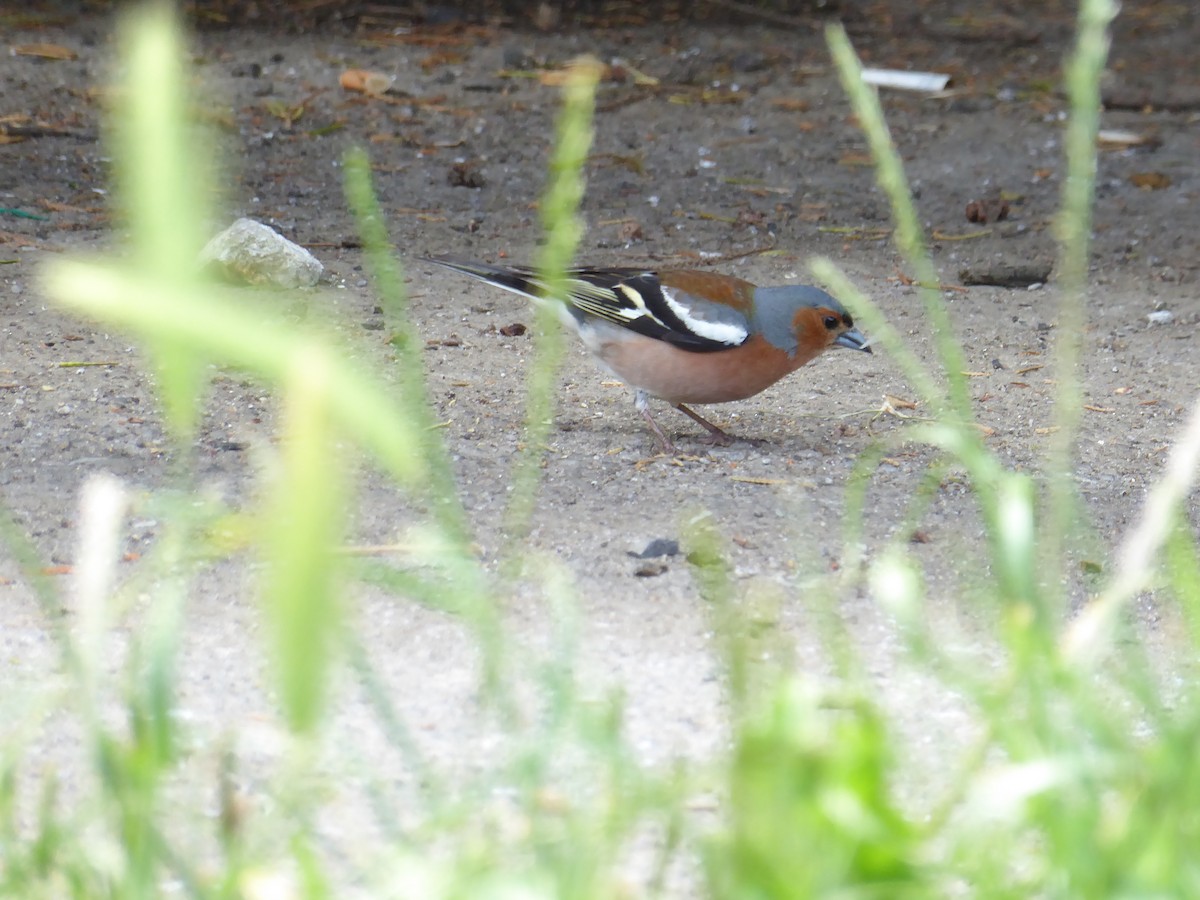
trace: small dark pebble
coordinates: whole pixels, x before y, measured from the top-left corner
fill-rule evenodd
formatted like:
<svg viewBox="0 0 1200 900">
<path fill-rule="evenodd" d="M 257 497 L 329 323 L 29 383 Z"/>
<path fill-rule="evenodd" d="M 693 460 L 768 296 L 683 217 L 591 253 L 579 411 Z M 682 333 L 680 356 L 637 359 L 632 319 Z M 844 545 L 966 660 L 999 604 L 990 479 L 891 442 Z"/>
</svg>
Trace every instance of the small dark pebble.
<svg viewBox="0 0 1200 900">
<path fill-rule="evenodd" d="M 482 188 L 486 182 L 477 165 L 467 162 L 460 162 L 453 165 L 448 172 L 447 181 L 450 186 L 457 187 Z"/>
<path fill-rule="evenodd" d="M 1007 201 L 998 197 L 971 200 L 966 206 L 965 210 L 966 218 L 971 222 L 984 224 L 990 221 L 1000 221 L 1006 219 L 1010 211 L 1010 207 Z"/>
<path fill-rule="evenodd" d="M 668 571 L 668 565 L 662 562 L 653 562 L 647 561 L 633 571 L 635 576 L 644 578 L 660 576 Z"/>
<path fill-rule="evenodd" d="M 536 63 L 532 56 L 523 49 L 515 46 L 510 46 L 503 49 L 502 60 L 502 64 L 506 69 L 525 70 L 534 68 Z"/>
<path fill-rule="evenodd" d="M 651 540 L 640 554 L 629 550 L 627 554 L 634 558 L 647 559 L 675 556 L 679 554 L 680 550 L 678 541 L 660 538 Z"/>
<path fill-rule="evenodd" d="M 627 243 L 640 242 L 644 240 L 644 231 L 642 226 L 639 222 L 633 221 L 625 221 L 620 226 L 618 230 L 618 235 L 619 239 Z"/>
<path fill-rule="evenodd" d="M 422 6 L 424 24 L 438 26 L 461 24 L 466 21 L 464 11 L 466 7 L 462 9 L 450 4 L 428 4 Z"/>
<path fill-rule="evenodd" d="M 762 71 L 768 67 L 768 61 L 764 54 L 752 51 L 747 51 L 737 54 L 730 62 L 730 67 L 737 72 L 751 73 Z"/>
<path fill-rule="evenodd" d="M 521 323 L 514 323 L 509 325 L 503 326 L 498 329 L 500 334 L 507 337 L 511 337 L 524 335 L 527 331 L 527 326 Z"/>
</svg>

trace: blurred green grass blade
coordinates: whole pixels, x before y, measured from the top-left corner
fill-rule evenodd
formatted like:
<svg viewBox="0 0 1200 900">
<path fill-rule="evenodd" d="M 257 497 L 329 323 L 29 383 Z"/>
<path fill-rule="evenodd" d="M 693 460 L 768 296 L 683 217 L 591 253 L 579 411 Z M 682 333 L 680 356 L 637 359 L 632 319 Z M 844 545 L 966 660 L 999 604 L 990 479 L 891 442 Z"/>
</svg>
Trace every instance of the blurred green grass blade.
<svg viewBox="0 0 1200 900">
<path fill-rule="evenodd" d="M 899 366 L 905 378 L 932 411 L 938 411 L 945 403 L 944 392 L 929 375 L 924 365 L 892 325 L 878 305 L 855 286 L 846 274 L 830 258 L 818 256 L 811 260 L 810 267 L 815 277 L 847 306 L 870 337 L 873 346 L 883 347 Z"/>
<path fill-rule="evenodd" d="M 447 591 L 445 581 L 402 566 L 371 560 L 360 560 L 351 565 L 355 578 L 363 583 L 377 586 L 396 596 L 448 614 L 471 617 L 474 604 L 463 605 L 459 602 L 462 598 L 459 593 Z M 431 557 L 422 559 L 422 564 L 428 565 L 434 562 Z"/>
<path fill-rule="evenodd" d="M 438 428 L 425 379 L 424 345 L 411 314 L 401 266 L 391 247 L 384 214 L 372 185 L 369 156 L 359 148 L 347 152 L 344 161 L 344 189 L 362 238 L 365 260 L 377 288 L 396 356 L 399 386 L 395 404 L 412 437 L 412 453 L 420 455 L 422 478 L 407 485 L 430 505 L 441 534 L 429 536 L 437 546 L 427 548 L 426 562 L 437 559 L 440 578 L 430 578 L 382 565 L 363 565 L 358 570 L 370 581 L 407 596 L 465 617 L 474 629 L 484 655 L 484 682 L 494 699 L 504 702 L 501 672 L 504 666 L 502 628 L 497 608 L 471 544 L 473 527 L 462 501 L 450 456 Z"/>
<path fill-rule="evenodd" d="M 937 288 L 939 277 L 925 246 L 924 236 L 900 158 L 887 127 L 877 92 L 862 79 L 862 67 L 841 24 L 826 26 L 825 36 L 842 84 L 869 144 L 875 164 L 876 181 L 889 199 L 895 230 L 895 244 L 914 272 L 934 342 L 950 389 L 944 404 L 964 423 L 972 420 L 964 354 L 955 334 L 952 320 Z"/>
<path fill-rule="evenodd" d="M 265 542 L 270 571 L 264 586 L 264 600 L 273 637 L 272 643 L 284 713 L 293 730 L 310 731 L 317 723 L 328 684 L 331 658 L 341 625 L 335 562 L 346 502 L 344 461 L 336 450 L 332 427 L 335 396 L 330 390 L 333 361 L 325 347 L 306 343 L 294 355 L 292 371 L 284 386 L 284 423 L 281 447 L 282 468 L 273 487 Z"/>
<path fill-rule="evenodd" d="M 1084 322 L 1082 293 L 1086 286 L 1097 155 L 1096 150 L 1101 108 L 1100 84 L 1109 48 L 1108 28 L 1118 11 L 1118 4 L 1110 0 L 1083 0 L 1079 9 L 1075 47 L 1066 65 L 1065 86 L 1071 109 L 1064 139 L 1067 173 L 1063 182 L 1061 209 L 1056 223 L 1060 245 L 1060 263 L 1059 278 L 1064 290 L 1060 327 L 1081 328 Z M 1058 336 L 1059 347 L 1070 351 L 1066 361 L 1074 362 L 1078 355 L 1080 334 L 1069 332 Z M 1073 368 L 1059 374 L 1069 378 L 1077 391 L 1077 376 Z M 1061 402 L 1073 401 L 1075 397 L 1060 393 Z"/>
<path fill-rule="evenodd" d="M 1063 181 L 1061 205 L 1056 222 L 1059 244 L 1058 280 L 1062 288 L 1056 324 L 1054 355 L 1056 384 L 1054 418 L 1055 430 L 1050 436 L 1047 466 L 1050 477 L 1046 516 L 1047 527 L 1043 555 L 1048 565 L 1057 567 L 1056 577 L 1061 581 L 1070 575 L 1065 541 L 1077 516 L 1078 502 L 1073 474 L 1074 449 L 1084 400 L 1079 369 L 1087 317 L 1085 303 L 1101 105 L 1100 84 L 1109 47 L 1108 29 L 1119 8 L 1113 0 L 1083 0 L 1079 6 L 1075 47 L 1065 67 L 1065 88 L 1071 107 L 1064 137 L 1066 176 Z"/>
<path fill-rule="evenodd" d="M 1200 477 L 1200 399 L 1193 407 L 1186 425 L 1179 433 L 1169 455 L 1163 475 L 1151 489 L 1137 523 L 1127 531 L 1119 551 L 1115 572 L 1103 592 L 1087 604 L 1071 623 L 1063 637 L 1062 648 L 1067 660 L 1077 666 L 1093 667 L 1103 656 L 1111 644 L 1120 612 L 1137 593 L 1152 584 L 1156 573 L 1155 562 L 1162 545 L 1169 539 L 1177 521 L 1177 513 Z"/>
<path fill-rule="evenodd" d="M 157 758 L 164 767 L 174 762 L 178 751 L 177 727 L 175 718 L 176 700 L 176 674 L 183 629 L 183 615 L 188 593 L 187 554 L 194 538 L 191 520 L 182 516 L 170 523 L 157 548 L 158 564 L 165 575 L 157 579 L 154 604 L 148 612 L 148 618 L 138 650 L 144 661 L 136 688 L 139 693 L 138 705 L 143 709 L 147 722 L 147 737 Z"/>
<path fill-rule="evenodd" d="M 209 216 L 208 201 L 212 184 L 212 153 L 200 129 L 188 122 L 188 94 L 185 61 L 191 58 L 182 36 L 174 3 L 156 2 L 137 5 L 128 10 L 121 31 L 120 53 L 124 62 L 113 129 L 118 198 L 128 218 L 134 266 L 165 281 L 188 280 L 196 270 Z"/>
<path fill-rule="evenodd" d="M 399 709 L 390 684 L 375 665 L 366 646 L 351 630 L 347 629 L 343 636 L 348 663 L 356 675 L 365 699 L 375 713 L 379 726 L 393 747 L 401 753 L 406 764 L 415 775 L 415 782 L 422 795 L 422 799 L 432 807 L 441 799 L 448 796 L 448 786 L 443 782 L 441 773 L 426 755 L 417 741 Z"/>
<path fill-rule="evenodd" d="M 681 524 L 682 543 L 700 595 L 709 607 L 709 617 L 725 669 L 730 702 L 735 711 L 742 711 L 745 705 L 749 672 L 747 625 L 736 604 L 730 564 L 722 550 L 722 538 L 711 516 L 703 511 L 693 508 Z"/>
<path fill-rule="evenodd" d="M 13 512 L 4 501 L 4 497 L 0 494 L 0 541 L 19 572 L 22 580 L 32 591 L 41 609 L 47 625 L 61 644 L 64 655 L 69 661 L 75 658 L 68 632 L 64 626 L 65 618 L 65 603 L 58 584 L 48 573 L 47 562 L 29 534 L 19 525 Z"/>
<path fill-rule="evenodd" d="M 343 180 L 344 190 L 361 237 L 364 251 L 390 331 L 389 339 L 402 365 L 401 376 L 411 376 L 407 364 L 422 361 L 416 353 L 423 345 L 409 314 L 408 298 L 400 263 L 392 251 L 384 215 L 372 183 L 370 158 L 360 146 L 348 149 L 343 158 Z M 413 366 L 419 374 L 423 366 Z"/>
<path fill-rule="evenodd" d="M 1041 596 L 1035 576 L 1037 566 L 1033 554 L 1039 540 L 1035 530 L 1032 483 L 1022 476 L 1009 475 L 983 445 L 977 430 L 969 421 L 936 425 L 916 425 L 905 432 L 944 450 L 965 466 L 970 473 L 987 525 L 992 554 L 1003 595 L 1010 602 L 1033 602 L 1040 610 Z M 843 272 L 828 258 L 818 257 L 812 260 L 811 268 L 818 280 L 825 284 L 852 309 L 874 341 L 886 349 L 925 403 L 936 409 L 940 401 L 940 390 L 876 304 L 858 290 Z M 864 508 L 861 501 L 862 489 L 855 487 L 849 512 L 861 517 Z M 861 532 L 861 524 L 852 524 L 849 533 Z"/>
<path fill-rule="evenodd" d="M 552 427 L 557 375 L 566 349 L 558 312 L 551 304 L 565 302 L 565 270 L 570 266 L 584 229 L 578 210 L 584 196 L 586 181 L 583 171 L 592 142 L 595 91 L 604 66 L 591 56 L 575 60 L 567 71 L 562 91 L 563 105 L 557 121 L 556 141 L 549 164 L 548 181 L 540 207 L 545 240 L 536 265 L 547 286 L 547 303 L 536 305 L 535 354 L 527 375 L 526 450 L 516 460 L 512 475 L 512 498 L 507 514 L 507 532 L 512 541 L 529 532 L 545 445 Z"/>
<path fill-rule="evenodd" d="M 564 271 L 570 264 L 584 232 L 584 224 L 578 212 L 584 196 L 586 181 L 583 172 L 592 143 L 595 92 L 604 67 L 595 57 L 585 56 L 573 61 L 568 69 L 563 88 L 563 105 L 557 123 L 555 148 L 550 160 L 547 187 L 542 199 L 540 210 L 546 239 L 538 259 L 537 267 L 550 286 L 549 296 L 562 299 Z"/>
<path fill-rule="evenodd" d="M 900 626 L 911 633 L 918 627 L 927 592 L 922 573 L 905 545 L 897 541 L 892 543 L 873 559 L 869 575 L 869 582 L 875 599 L 897 622 Z"/>
<path fill-rule="evenodd" d="M 712 895 L 718 898 L 769 897 L 907 897 L 930 896 L 923 871 L 916 863 L 920 834 L 895 808 L 890 796 L 888 742 L 879 713 L 864 699 L 826 695 L 794 680 L 784 680 L 739 731 L 730 774 L 729 795 L 730 818 L 727 830 L 706 847 L 705 861 Z"/>
<path fill-rule="evenodd" d="M 1177 522 L 1166 542 L 1167 580 L 1172 592 L 1179 602 L 1190 630 L 1193 648 L 1200 651 L 1200 536 L 1194 531 L 1186 516 L 1181 513 L 1177 517 Z"/>
<path fill-rule="evenodd" d="M 144 3 L 129 11 L 122 28 L 122 57 L 125 61 L 113 131 L 118 202 L 122 205 L 128 222 L 133 265 L 164 287 L 150 302 L 170 306 L 173 298 L 171 286 L 194 279 L 205 228 L 212 219 L 206 204 L 212 187 L 211 168 L 213 154 L 204 147 L 202 129 L 187 120 L 187 95 L 184 63 L 189 57 L 172 3 Z M 204 376 L 202 357 L 185 341 L 167 339 L 148 347 L 159 381 L 158 389 L 170 430 L 181 445 L 187 446 L 196 426 L 200 409 L 199 398 Z"/>
<path fill-rule="evenodd" d="M 1010 476 L 983 445 L 976 428 L 969 422 L 935 425 L 915 425 L 906 431 L 907 436 L 920 438 L 952 455 L 969 470 L 987 524 L 992 555 L 1003 596 L 1010 602 L 1034 602 L 1040 609 L 1041 595 L 1034 577 L 1038 566 L 1032 555 L 1037 545 L 1034 520 L 1032 483 L 1020 476 Z M 877 305 L 859 291 L 842 271 L 829 259 L 817 256 L 810 265 L 815 276 L 852 309 L 874 341 L 885 348 L 926 404 L 936 409 L 940 403 L 941 391 Z M 864 509 L 861 500 L 862 490 L 855 486 L 848 511 L 860 519 Z M 861 532 L 861 525 L 852 524 L 849 533 Z"/>
<path fill-rule="evenodd" d="M 219 363 L 248 371 L 276 384 L 290 379 L 298 349 L 320 339 L 281 318 L 249 306 L 244 297 L 212 287 L 178 287 L 169 306 L 157 302 L 161 286 L 121 270 L 72 260 L 57 260 L 44 271 L 45 292 L 64 306 L 139 335 L 148 342 L 184 341 Z M 379 460 L 401 483 L 410 486 L 426 483 L 427 475 L 415 425 L 400 412 L 386 392 L 375 381 L 344 358 L 328 353 L 328 393 L 338 398 L 331 413 L 342 432 L 353 437 Z"/>
<path fill-rule="evenodd" d="M 955 458 L 967 470 L 981 509 L 989 544 L 988 555 L 1000 597 L 1007 603 L 1028 606 L 1030 613 L 1043 614 L 1043 594 L 1039 586 L 1035 552 L 1040 535 L 1036 528 L 1034 503 L 1034 485 L 1027 475 L 1007 471 L 995 456 L 983 447 L 974 428 L 968 425 L 939 423 L 912 427 L 910 436 L 941 449 Z M 1039 619 L 1039 624 L 1049 626 L 1049 620 Z"/>
<path fill-rule="evenodd" d="M 368 269 L 373 277 L 391 335 L 390 340 L 397 356 L 399 387 L 397 402 L 405 419 L 413 424 L 416 436 L 419 440 L 428 475 L 425 495 L 436 508 L 439 520 L 446 532 L 454 537 L 463 553 L 471 538 L 471 529 L 460 498 L 449 456 L 436 424 L 425 379 L 424 344 L 412 319 L 401 267 L 392 250 L 383 213 L 372 185 L 369 159 L 365 151 L 357 148 L 347 152 L 344 161 L 344 188 L 361 235 Z"/>
<path fill-rule="evenodd" d="M 88 478 L 81 488 L 77 523 L 79 548 L 72 570 L 72 599 L 74 610 L 73 644 L 80 667 L 81 698 L 87 705 L 89 715 L 99 715 L 99 703 L 109 670 L 108 659 L 112 651 L 110 632 L 116 622 L 117 606 L 113 597 L 125 519 L 128 515 L 129 493 L 124 484 L 111 475 L 97 474 Z"/>
<path fill-rule="evenodd" d="M 1001 587 L 1010 602 L 1025 604 L 1038 598 L 1037 532 L 1035 527 L 1034 484 L 1030 476 L 1004 471 L 997 466 L 998 481 L 995 492 L 997 507 L 996 512 L 994 562 L 998 564 Z M 1048 635 L 1052 623 L 1046 622 Z"/>
<path fill-rule="evenodd" d="M 299 871 L 299 882 L 298 895 L 306 900 L 323 900 L 336 896 L 323 869 L 320 856 L 312 846 L 312 838 L 308 835 L 297 835 L 293 840 L 291 846 L 292 857 L 296 863 Z"/>
</svg>

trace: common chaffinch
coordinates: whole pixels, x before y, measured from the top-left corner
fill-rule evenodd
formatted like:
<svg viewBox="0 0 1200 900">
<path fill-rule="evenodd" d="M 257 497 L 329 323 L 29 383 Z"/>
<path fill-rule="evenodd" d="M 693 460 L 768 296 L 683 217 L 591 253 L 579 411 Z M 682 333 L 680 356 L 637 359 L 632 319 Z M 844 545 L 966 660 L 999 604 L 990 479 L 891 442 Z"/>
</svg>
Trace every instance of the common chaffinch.
<svg viewBox="0 0 1200 900">
<path fill-rule="evenodd" d="M 676 452 L 672 443 L 648 412 L 648 397 L 662 399 L 707 429 L 707 443 L 727 445 L 732 437 L 684 404 L 730 402 L 754 396 L 832 347 L 841 347 L 871 352 L 869 343 L 838 300 L 816 287 L 801 285 L 759 287 L 740 278 L 702 270 L 662 270 L 584 267 L 567 271 L 566 302 L 555 304 L 564 323 L 580 337 L 585 345 L 617 378 L 634 388 L 636 408 L 647 421 L 663 453 Z M 542 303 L 546 288 L 537 271 L 527 266 L 501 266 L 440 256 L 424 259 Z"/>
</svg>

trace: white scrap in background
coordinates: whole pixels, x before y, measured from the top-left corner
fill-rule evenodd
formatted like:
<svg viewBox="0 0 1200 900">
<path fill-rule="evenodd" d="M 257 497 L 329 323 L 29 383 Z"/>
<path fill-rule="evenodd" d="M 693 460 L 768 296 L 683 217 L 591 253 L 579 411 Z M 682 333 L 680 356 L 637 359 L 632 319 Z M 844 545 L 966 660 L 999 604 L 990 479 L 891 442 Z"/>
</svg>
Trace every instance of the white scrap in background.
<svg viewBox="0 0 1200 900">
<path fill-rule="evenodd" d="M 863 70 L 864 83 L 878 87 L 917 92 L 935 93 L 944 90 L 949 83 L 951 75 L 939 73 L 888 69 L 868 68 Z"/>
<path fill-rule="evenodd" d="M 1104 149 L 1118 149 L 1146 144 L 1150 140 L 1148 136 L 1135 132 L 1117 129 L 1100 129 L 1097 134 L 1097 143 Z"/>
</svg>

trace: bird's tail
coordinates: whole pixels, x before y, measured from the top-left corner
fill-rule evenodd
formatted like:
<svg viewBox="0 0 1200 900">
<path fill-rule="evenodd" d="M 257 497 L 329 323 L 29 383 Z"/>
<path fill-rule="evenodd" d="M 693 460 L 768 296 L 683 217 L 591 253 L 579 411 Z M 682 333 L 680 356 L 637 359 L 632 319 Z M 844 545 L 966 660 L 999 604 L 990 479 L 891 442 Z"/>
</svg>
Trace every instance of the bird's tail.
<svg viewBox="0 0 1200 900">
<path fill-rule="evenodd" d="M 535 270 L 522 266 L 500 266 L 447 256 L 421 257 L 421 259 L 467 275 L 534 300 L 541 300 L 545 293 L 544 284 Z"/>
</svg>

